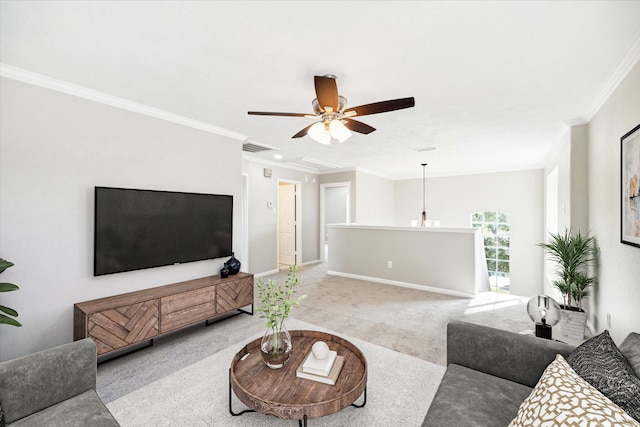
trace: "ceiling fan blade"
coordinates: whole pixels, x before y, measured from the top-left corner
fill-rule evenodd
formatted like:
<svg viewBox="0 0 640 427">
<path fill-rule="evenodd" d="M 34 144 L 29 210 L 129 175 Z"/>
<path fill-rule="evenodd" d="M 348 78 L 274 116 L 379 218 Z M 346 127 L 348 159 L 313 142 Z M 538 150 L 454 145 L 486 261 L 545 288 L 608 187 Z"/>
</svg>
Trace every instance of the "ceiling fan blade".
<svg viewBox="0 0 640 427">
<path fill-rule="evenodd" d="M 376 129 L 364 123 L 348 118 L 341 119 L 346 121 L 345 126 L 349 129 L 356 132 L 364 134 L 368 134 L 376 130 Z"/>
<path fill-rule="evenodd" d="M 403 98 L 373 103 L 354 107 L 346 109 L 344 113 L 347 117 L 368 115 L 398 110 L 413 107 L 415 106 L 415 101 L 413 97 L 409 97 L 407 98 Z"/>
<path fill-rule="evenodd" d="M 324 111 L 326 111 L 327 107 L 331 107 L 333 112 L 338 110 L 338 92 L 335 78 L 323 76 L 314 76 L 314 81 L 316 93 L 320 108 Z"/>
<path fill-rule="evenodd" d="M 307 131 L 316 123 L 313 123 L 312 124 L 306 127 L 294 135 L 292 138 L 299 138 L 304 136 L 307 135 Z M 315 122 L 317 123 L 319 122 Z"/>
<path fill-rule="evenodd" d="M 265 112 L 253 111 L 249 111 L 248 114 L 251 115 L 256 115 L 277 116 L 298 117 L 305 117 L 310 115 L 311 114 L 305 113 L 294 113 L 272 112 Z"/>
</svg>

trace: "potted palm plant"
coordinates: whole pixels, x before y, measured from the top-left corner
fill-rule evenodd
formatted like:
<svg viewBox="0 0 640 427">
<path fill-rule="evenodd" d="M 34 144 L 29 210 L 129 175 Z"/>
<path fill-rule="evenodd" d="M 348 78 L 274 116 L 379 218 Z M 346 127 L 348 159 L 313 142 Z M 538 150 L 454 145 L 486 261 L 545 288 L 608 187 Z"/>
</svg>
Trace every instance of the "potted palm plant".
<svg viewBox="0 0 640 427">
<path fill-rule="evenodd" d="M 22 326 L 20 322 L 15 319 L 18 315 L 17 311 L 11 308 L 6 306 L 0 305 L 0 324 L 6 324 L 14 326 Z M 9 283 L 0 283 L 0 292 L 8 292 L 18 290 L 19 288 L 17 285 Z M 10 267 L 15 264 L 0 258 L 0 274 Z"/>
<path fill-rule="evenodd" d="M 590 295 L 591 286 L 595 284 L 595 277 L 589 276 L 589 269 L 595 260 L 597 250 L 595 238 L 581 234 L 579 229 L 574 235 L 566 228 L 564 234 L 556 233 L 550 233 L 548 242 L 539 244 L 547 253 L 550 259 L 558 263 L 557 271 L 558 275 L 553 284 L 563 296 L 561 307 L 563 311 L 560 327 L 562 335 L 577 339 L 583 339 L 586 325 L 587 315 L 582 306 L 583 299 Z"/>
<path fill-rule="evenodd" d="M 306 295 L 294 298 L 299 280 L 296 274 L 297 266 L 291 266 L 285 284 L 279 284 L 272 280 L 265 282 L 260 278 L 256 285 L 261 305 L 257 310 L 261 318 L 266 319 L 266 331 L 261 343 L 261 349 L 264 362 L 268 367 L 275 369 L 283 367 L 289 359 L 292 346 L 290 335 L 285 326 L 284 322 L 288 317 L 293 307 L 298 306 L 305 299 Z"/>
</svg>

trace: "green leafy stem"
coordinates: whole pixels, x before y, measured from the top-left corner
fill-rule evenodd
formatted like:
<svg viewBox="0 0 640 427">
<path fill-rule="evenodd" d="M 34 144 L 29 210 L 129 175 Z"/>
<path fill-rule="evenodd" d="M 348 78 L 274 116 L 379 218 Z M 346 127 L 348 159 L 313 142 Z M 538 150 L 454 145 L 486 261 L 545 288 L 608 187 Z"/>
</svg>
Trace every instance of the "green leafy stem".
<svg viewBox="0 0 640 427">
<path fill-rule="evenodd" d="M 18 312 L 11 308 L 6 306 L 0 305 L 0 324 L 6 324 L 14 326 L 21 326 L 23 325 L 14 318 L 18 316 Z M 8 292 L 18 290 L 19 288 L 17 285 L 9 283 L 0 283 L 0 292 Z M 6 270 L 15 264 L 0 258 L 0 274 Z"/>
</svg>

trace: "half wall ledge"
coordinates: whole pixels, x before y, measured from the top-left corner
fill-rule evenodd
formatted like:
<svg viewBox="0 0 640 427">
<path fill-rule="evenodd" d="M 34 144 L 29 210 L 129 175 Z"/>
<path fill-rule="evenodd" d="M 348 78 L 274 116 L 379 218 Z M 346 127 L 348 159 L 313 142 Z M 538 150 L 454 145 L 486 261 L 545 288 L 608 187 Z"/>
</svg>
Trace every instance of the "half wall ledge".
<svg viewBox="0 0 640 427">
<path fill-rule="evenodd" d="M 328 225 L 329 233 L 328 274 L 429 291 L 464 297 L 475 297 L 479 292 L 490 290 L 484 250 L 484 243 L 481 230 L 474 228 L 449 228 L 372 226 L 349 224 Z"/>
</svg>

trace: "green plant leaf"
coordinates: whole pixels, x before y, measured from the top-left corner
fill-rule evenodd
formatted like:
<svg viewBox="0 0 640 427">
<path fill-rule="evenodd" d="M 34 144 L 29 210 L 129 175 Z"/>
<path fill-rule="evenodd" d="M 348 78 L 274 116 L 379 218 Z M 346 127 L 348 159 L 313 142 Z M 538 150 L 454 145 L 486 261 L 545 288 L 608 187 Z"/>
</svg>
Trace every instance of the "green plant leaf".
<svg viewBox="0 0 640 427">
<path fill-rule="evenodd" d="M 9 283 L 0 283 L 0 292 L 8 292 L 18 290 L 19 288 L 17 285 Z"/>
<path fill-rule="evenodd" d="M 16 320 L 10 317 L 0 314 L 0 324 L 6 324 L 19 327 L 23 325 L 22 324 Z"/>
<path fill-rule="evenodd" d="M 557 263 L 557 272 L 560 278 L 554 282 L 554 286 L 561 292 L 567 306 L 571 306 L 573 298 L 577 307 L 581 307 L 582 299 L 589 295 L 588 287 L 595 283 L 595 278 L 588 276 L 588 271 L 597 258 L 597 245 L 594 237 L 584 236 L 578 231 L 573 235 L 569 229 L 565 229 L 564 234 L 556 233 L 550 233 L 549 242 L 538 244 L 549 254 L 549 259 Z"/>
<path fill-rule="evenodd" d="M 10 262 L 0 258 L 0 274 L 6 270 L 6 269 L 11 267 L 15 265 L 14 264 Z"/>
<path fill-rule="evenodd" d="M 11 316 L 16 317 L 18 316 L 18 312 L 13 309 L 12 308 L 1 305 L 0 306 L 0 312 L 3 312 Z"/>
</svg>

